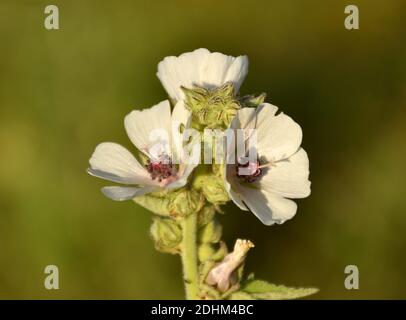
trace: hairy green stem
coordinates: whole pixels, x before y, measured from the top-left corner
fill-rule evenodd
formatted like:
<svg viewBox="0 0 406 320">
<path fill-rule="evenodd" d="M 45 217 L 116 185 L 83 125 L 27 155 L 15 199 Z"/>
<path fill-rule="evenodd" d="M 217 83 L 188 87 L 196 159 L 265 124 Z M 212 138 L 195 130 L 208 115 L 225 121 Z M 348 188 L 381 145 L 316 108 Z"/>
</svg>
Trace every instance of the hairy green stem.
<svg viewBox="0 0 406 320">
<path fill-rule="evenodd" d="M 183 268 L 183 274 L 185 286 L 186 295 L 186 299 L 191 300 L 199 300 L 198 291 L 198 270 L 197 247 L 197 214 L 193 213 L 185 217 L 182 222 L 182 232 L 183 234 L 181 246 L 181 256 Z"/>
</svg>

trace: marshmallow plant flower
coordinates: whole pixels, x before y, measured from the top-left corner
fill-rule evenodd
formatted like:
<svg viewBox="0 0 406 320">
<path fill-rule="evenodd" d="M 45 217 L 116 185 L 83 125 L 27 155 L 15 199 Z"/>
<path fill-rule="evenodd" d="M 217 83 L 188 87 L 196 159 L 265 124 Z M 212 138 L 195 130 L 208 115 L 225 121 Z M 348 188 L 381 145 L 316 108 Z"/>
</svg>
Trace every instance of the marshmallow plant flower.
<svg viewBox="0 0 406 320">
<path fill-rule="evenodd" d="M 107 180 L 132 186 L 110 186 L 102 188 L 102 192 L 108 197 L 114 200 L 129 200 L 141 195 L 166 189 L 175 189 L 185 185 L 188 177 L 195 165 L 192 161 L 182 161 L 177 169 L 172 160 L 171 136 L 173 125 L 186 125 L 190 116 L 182 102 L 176 105 L 172 114 L 169 101 L 165 100 L 150 108 L 141 111 L 135 110 L 126 116 L 124 122 L 127 133 L 133 144 L 145 155 L 147 163 L 143 166 L 125 147 L 115 143 L 107 142 L 98 145 L 89 161 L 90 165 L 88 173 L 92 175 Z M 179 134 L 175 136 L 179 140 L 175 145 L 182 145 L 182 136 Z"/>
<path fill-rule="evenodd" d="M 307 197 L 310 193 L 310 186 L 307 154 L 300 148 L 302 136 L 301 128 L 289 117 L 281 113 L 276 115 L 277 108 L 264 102 L 265 94 L 240 96 L 239 89 L 248 72 L 248 60 L 246 56 L 233 57 L 202 49 L 176 56 L 167 57 L 159 63 L 157 75 L 169 95 L 169 99 L 142 111 L 134 110 L 124 120 L 127 135 L 138 150 L 135 156 L 122 146 L 114 143 L 103 143 L 97 146 L 90 160 L 89 174 L 123 185 L 103 187 L 102 192 L 112 200 L 132 200 L 151 211 L 153 215 L 150 233 L 156 249 L 162 252 L 181 255 L 183 270 L 183 277 L 187 299 L 290 299 L 303 297 L 315 293 L 317 289 L 291 288 L 275 285 L 254 278 L 253 273 L 245 277 L 243 269 L 248 252 L 255 245 L 249 240 L 237 239 L 232 252 L 228 252 L 227 245 L 221 240 L 222 228 L 217 216 L 223 213 L 221 206 L 232 200 L 240 209 L 252 211 L 265 225 L 279 224 L 293 217 L 297 209 L 296 204 L 290 199 Z M 213 146 L 213 137 L 206 132 L 220 132 L 221 139 L 227 138 L 226 152 L 221 161 L 206 162 L 206 155 L 216 155 L 224 141 Z M 253 157 L 233 152 L 247 146 L 255 152 Z M 255 146 L 250 145 L 254 136 L 258 138 Z M 243 131 L 242 139 L 238 139 L 237 131 Z"/>
<path fill-rule="evenodd" d="M 240 159 L 233 161 L 227 161 L 225 177 L 225 184 L 231 198 L 237 206 L 244 210 L 251 210 L 265 225 L 280 224 L 292 218 L 298 209 L 294 201 L 287 198 L 303 198 L 309 196 L 310 192 L 309 169 L 309 161 L 306 153 L 300 146 L 302 138 L 302 128 L 288 116 L 282 113 L 276 115 L 278 108 L 268 103 L 262 103 L 256 108 L 244 108 L 239 110 L 231 125 L 231 129 L 240 129 L 255 130 L 256 134 L 255 152 L 257 156 L 254 161 L 241 164 Z M 238 174 L 241 167 L 249 168 L 250 172 L 244 175 Z M 241 142 L 249 145 L 249 136 Z M 233 156 L 233 152 L 229 152 L 227 157 Z"/>
</svg>

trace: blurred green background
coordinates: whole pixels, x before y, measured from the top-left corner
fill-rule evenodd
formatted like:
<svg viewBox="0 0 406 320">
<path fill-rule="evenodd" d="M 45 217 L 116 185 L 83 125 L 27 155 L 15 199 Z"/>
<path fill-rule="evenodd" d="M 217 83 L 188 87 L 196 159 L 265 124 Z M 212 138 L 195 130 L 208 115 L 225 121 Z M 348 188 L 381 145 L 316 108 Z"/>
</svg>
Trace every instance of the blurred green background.
<svg viewBox="0 0 406 320">
<path fill-rule="evenodd" d="M 230 246 L 237 237 L 250 238 L 257 246 L 250 253 L 246 269 L 271 282 L 296 286 L 317 286 L 322 290 L 313 298 L 406 298 L 406 196 L 406 45 L 405 38 L 406 2 L 402 0 L 306 1 L 142 1 L 63 1 L 1 0 L 0 5 L 0 147 L 0 298 L 91 298 L 160 299 L 183 298 L 179 257 L 157 253 L 148 235 L 151 214 L 131 202 L 116 203 L 106 198 L 98 190 L 107 183 L 86 175 L 89 157 L 98 143 L 112 140 L 132 149 L 123 127 L 123 117 L 134 108 L 148 107 L 167 97 L 155 74 L 158 61 L 168 55 L 176 55 L 202 47 L 232 55 L 248 54 L 250 61 L 250 72 L 241 89 L 241 93 L 267 92 L 269 101 L 300 123 L 304 132 L 303 146 L 310 153 L 312 196 L 300 201 L 297 217 L 281 226 L 265 227 L 253 216 L 230 205 L 221 219 L 225 227 L 225 239 Z M 344 28 L 344 6 L 355 3 L 360 9 L 360 31 L 349 31 Z M 44 7 L 49 4 L 59 5 L 61 30 L 48 31 L 44 27 Z M 49 264 L 58 265 L 60 273 L 60 291 L 47 291 L 44 287 L 44 267 Z M 349 291 L 344 288 L 344 267 L 350 264 L 358 265 L 360 272 L 360 291 Z"/>
</svg>

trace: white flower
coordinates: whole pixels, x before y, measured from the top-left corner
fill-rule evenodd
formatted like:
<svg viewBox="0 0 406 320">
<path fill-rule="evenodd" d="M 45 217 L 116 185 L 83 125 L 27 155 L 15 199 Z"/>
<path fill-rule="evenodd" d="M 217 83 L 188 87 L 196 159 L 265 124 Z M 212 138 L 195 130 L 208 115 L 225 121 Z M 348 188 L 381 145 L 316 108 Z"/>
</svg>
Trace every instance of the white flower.
<svg viewBox="0 0 406 320">
<path fill-rule="evenodd" d="M 94 176 L 130 186 L 110 186 L 102 188 L 102 192 L 108 197 L 114 200 L 128 200 L 138 196 L 164 189 L 172 189 L 184 186 L 189 175 L 198 162 L 192 159 L 185 158 L 190 156 L 178 149 L 183 146 L 183 136 L 180 132 L 181 126 L 188 127 L 190 119 L 190 114 L 184 106 L 183 102 L 177 103 L 171 115 L 169 100 L 165 100 L 150 108 L 141 111 L 135 110 L 126 116 L 124 123 L 127 134 L 134 145 L 148 157 L 148 163 L 144 166 L 124 147 L 116 143 L 106 142 L 98 145 L 89 161 L 90 165 L 88 173 Z M 179 153 L 180 161 L 172 161 Z M 179 166 L 174 165 L 179 162 Z"/>
<path fill-rule="evenodd" d="M 177 57 L 171 56 L 167 57 L 158 64 L 158 70 L 157 75 L 170 97 L 176 101 L 181 101 L 184 97 L 181 87 L 192 88 L 196 86 L 208 89 L 214 89 L 228 82 L 233 83 L 235 91 L 237 92 L 248 72 L 248 58 L 245 56 L 234 57 L 225 55 L 217 52 L 212 53 L 206 49 L 201 48 L 191 52 L 185 53 Z"/>
<path fill-rule="evenodd" d="M 256 129 L 256 142 L 257 162 L 244 165 L 237 161 L 232 162 L 233 153 L 228 151 L 227 163 L 236 163 L 225 165 L 225 184 L 231 198 L 241 209 L 252 211 L 265 225 L 280 224 L 290 219 L 295 215 L 297 208 L 296 203 L 290 199 L 307 197 L 310 193 L 309 168 L 308 154 L 301 148 L 302 134 L 301 127 L 288 116 L 282 113 L 276 114 L 278 108 L 268 103 L 263 103 L 257 109 L 251 108 L 240 109 L 229 128 L 234 129 Z M 238 169 L 242 167 L 249 167 L 252 175 L 240 175 Z"/>
</svg>

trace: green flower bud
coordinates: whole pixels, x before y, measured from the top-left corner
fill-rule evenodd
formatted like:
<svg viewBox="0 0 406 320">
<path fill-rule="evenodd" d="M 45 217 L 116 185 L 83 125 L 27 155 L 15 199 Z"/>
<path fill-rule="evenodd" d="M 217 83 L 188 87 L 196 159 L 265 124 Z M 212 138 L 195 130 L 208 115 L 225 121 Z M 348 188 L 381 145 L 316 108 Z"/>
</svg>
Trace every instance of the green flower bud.
<svg viewBox="0 0 406 320">
<path fill-rule="evenodd" d="M 209 261 L 216 262 L 222 260 L 226 255 L 228 251 L 226 246 L 224 242 L 220 242 L 219 244 L 214 244 L 204 243 L 198 246 L 198 253 L 199 261 L 201 262 L 205 262 Z M 207 270 L 207 274 L 209 271 L 211 270 Z"/>
<path fill-rule="evenodd" d="M 199 126 L 210 128 L 227 128 L 236 113 L 241 107 L 234 95 L 234 88 L 232 83 L 227 83 L 212 90 L 199 87 L 191 88 L 182 88 L 185 94 L 186 107 L 192 112 L 192 120 Z"/>
<path fill-rule="evenodd" d="M 224 183 L 222 179 L 218 176 L 214 174 L 209 174 L 202 179 L 201 184 L 201 190 L 208 202 L 215 204 L 223 204 L 229 201 L 229 196 L 227 192 L 224 187 Z"/>
<path fill-rule="evenodd" d="M 155 217 L 152 224 L 150 229 L 150 233 L 152 237 L 154 242 L 155 248 L 159 251 L 167 253 L 176 254 L 180 252 L 180 245 L 182 238 L 182 231 L 180 226 L 174 220 L 167 218 L 163 218 Z"/>
<path fill-rule="evenodd" d="M 169 193 L 153 193 L 142 196 L 140 196 L 133 198 L 134 202 L 149 210 L 158 215 L 163 216 L 170 216 L 170 200 Z"/>
<path fill-rule="evenodd" d="M 228 254 L 228 250 L 226 245 L 222 240 L 219 244 L 217 251 L 212 255 L 211 259 L 214 261 L 218 261 L 223 260 L 226 255 Z"/>
<path fill-rule="evenodd" d="M 213 218 L 215 214 L 216 210 L 214 206 L 209 204 L 205 204 L 202 209 L 198 212 L 198 226 L 203 226 L 210 222 Z"/>
<path fill-rule="evenodd" d="M 199 239 L 200 243 L 216 243 L 220 241 L 222 234 L 222 227 L 220 223 L 217 220 L 213 219 L 213 220 L 204 226 L 199 230 Z"/>
<path fill-rule="evenodd" d="M 198 257 L 200 262 L 204 262 L 212 259 L 210 258 L 215 254 L 215 250 L 211 244 L 204 243 L 206 244 L 201 244 L 198 248 Z"/>
<path fill-rule="evenodd" d="M 172 195 L 170 203 L 169 209 L 171 217 L 177 217 L 179 216 L 183 217 L 190 214 L 198 212 L 203 206 L 205 202 L 203 195 L 199 192 L 192 190 L 181 189 Z"/>
</svg>

